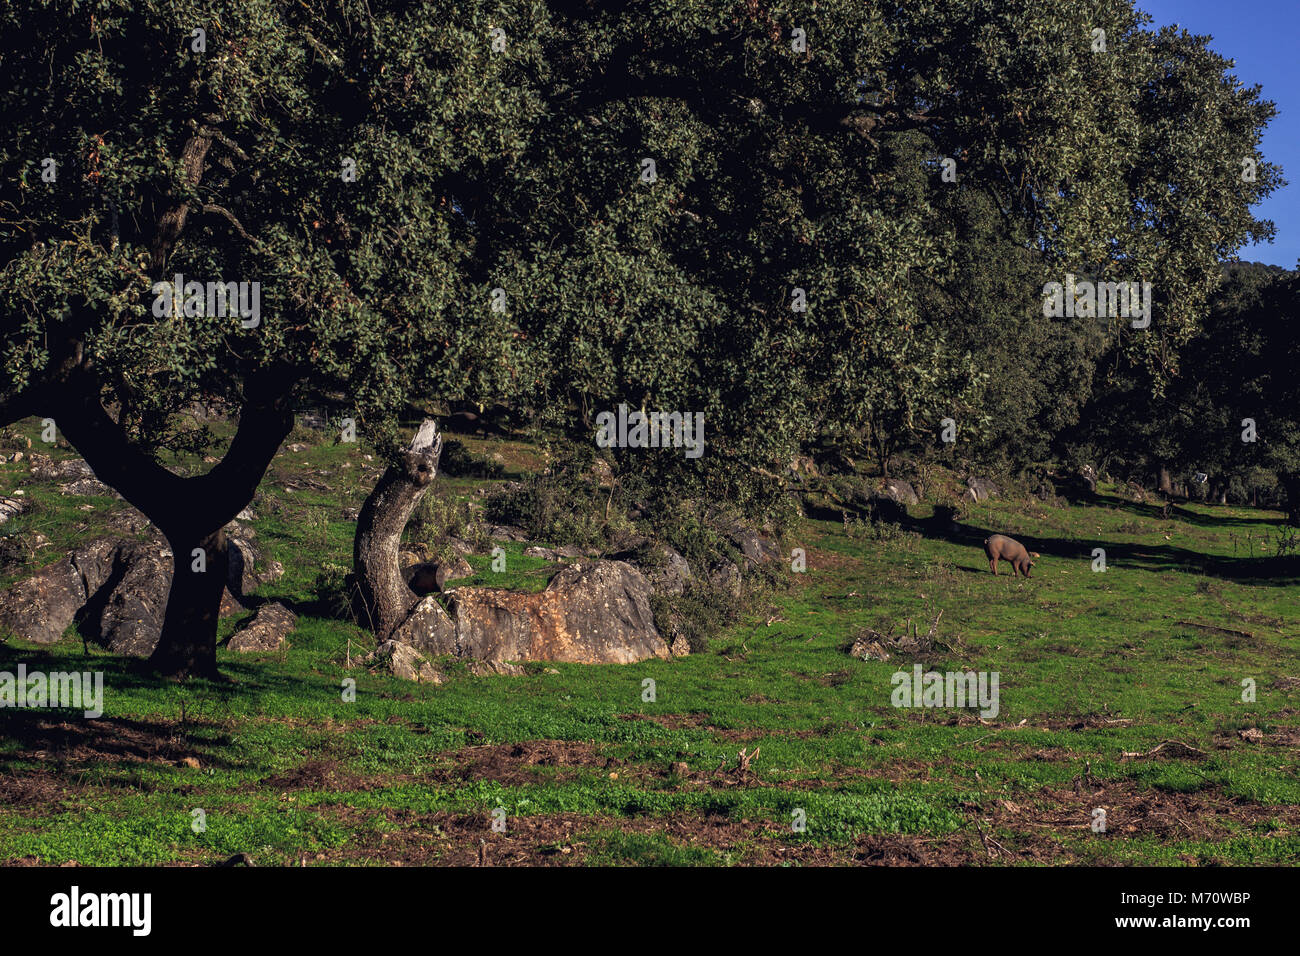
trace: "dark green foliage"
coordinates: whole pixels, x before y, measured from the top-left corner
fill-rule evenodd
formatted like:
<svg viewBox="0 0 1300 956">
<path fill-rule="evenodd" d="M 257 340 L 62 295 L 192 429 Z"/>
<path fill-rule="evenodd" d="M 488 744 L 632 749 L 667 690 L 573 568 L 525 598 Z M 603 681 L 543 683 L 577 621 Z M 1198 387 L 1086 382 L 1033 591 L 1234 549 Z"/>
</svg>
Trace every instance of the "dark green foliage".
<svg viewBox="0 0 1300 956">
<path fill-rule="evenodd" d="M 504 467 L 497 462 L 472 452 L 461 442 L 453 438 L 444 438 L 443 446 L 439 465 L 439 472 L 449 477 L 458 478 L 486 478 L 491 479 L 500 478 L 504 472 Z"/>
</svg>

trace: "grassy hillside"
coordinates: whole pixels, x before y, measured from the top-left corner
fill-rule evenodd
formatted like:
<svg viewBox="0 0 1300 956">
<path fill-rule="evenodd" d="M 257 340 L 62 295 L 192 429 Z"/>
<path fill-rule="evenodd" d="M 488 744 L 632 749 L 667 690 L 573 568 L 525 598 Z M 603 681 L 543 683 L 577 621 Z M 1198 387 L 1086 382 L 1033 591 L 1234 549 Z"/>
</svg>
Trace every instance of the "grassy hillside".
<svg viewBox="0 0 1300 956">
<path fill-rule="evenodd" d="M 1107 487 L 1091 506 L 998 500 L 971 506 L 958 533 L 939 537 L 808 519 L 786 543 L 807 550 L 808 569 L 760 598 L 742 622 L 714 640 L 709 653 L 625 666 L 527 664 L 525 676 L 473 676 L 452 666 L 442 687 L 371 675 L 354 661 L 373 641 L 353 625 L 322 615 L 315 590 L 325 565 L 349 565 L 353 524 L 372 467 L 352 445 L 282 452 L 254 507 L 259 542 L 287 573 L 261 593 L 299 612 L 289 651 L 261 656 L 218 652 L 228 683 L 160 684 L 70 634 L 50 648 L 0 643 L 0 669 L 103 670 L 107 697 L 104 718 L 0 709 L 0 863 L 207 864 L 243 851 L 262 864 L 448 863 L 635 864 L 923 863 L 1279 863 L 1300 861 L 1300 574 L 1261 551 L 1277 514 L 1191 505 L 1163 519 L 1156 508 L 1127 502 Z M 918 662 L 930 669 L 999 672 L 1000 713 L 986 721 L 974 710 L 893 708 L 891 675 Z M 54 541 L 45 554 L 94 531 L 97 512 L 115 504 L 35 490 L 39 508 L 0 527 L 0 533 L 40 532 Z M 925 657 L 860 662 L 845 651 L 861 628 L 900 632 L 909 619 L 924 633 L 940 610 L 937 648 Z M 990 575 L 979 542 L 990 530 L 1011 533 L 1042 554 L 1030 580 Z M 494 576 L 485 557 L 471 557 L 478 583 L 541 587 L 551 567 L 507 543 L 509 573 Z M 509 475 L 532 462 L 528 448 L 470 441 L 477 452 L 501 453 Z M 440 491 L 470 498 L 489 481 L 440 479 Z M 26 480 L 25 464 L 0 464 L 0 494 Z M 1107 571 L 1093 572 L 1093 548 L 1106 548 Z M 1243 679 L 1256 681 L 1257 702 L 1242 703 Z M 1106 809 L 1106 832 L 1093 833 L 1094 809 Z M 356 680 L 356 702 L 341 699 L 344 679 Z M 492 831 L 492 812 L 504 808 L 505 832 Z M 193 832 L 194 810 L 204 810 L 206 831 Z M 645 679 L 654 679 L 656 700 L 642 700 Z"/>
</svg>

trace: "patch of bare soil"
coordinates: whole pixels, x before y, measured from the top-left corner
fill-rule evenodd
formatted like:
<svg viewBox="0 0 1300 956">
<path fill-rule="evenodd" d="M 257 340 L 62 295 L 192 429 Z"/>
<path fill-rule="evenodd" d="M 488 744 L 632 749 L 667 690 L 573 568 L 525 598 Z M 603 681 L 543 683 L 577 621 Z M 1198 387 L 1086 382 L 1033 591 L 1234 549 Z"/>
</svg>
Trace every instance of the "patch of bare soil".
<svg viewBox="0 0 1300 956">
<path fill-rule="evenodd" d="M 21 746 L 19 750 L 0 755 L 0 773 L 12 762 L 41 761 L 62 771 L 106 762 L 151 763 L 180 763 L 199 760 L 195 746 L 179 725 L 112 718 L 61 720 L 54 716 L 27 711 L 0 709 L 0 735 L 18 741 Z M 219 745 L 229 744 L 229 740 L 218 740 Z"/>
<path fill-rule="evenodd" d="M 1043 789 L 1022 797 L 1004 797 L 982 808 L 969 805 L 965 808 L 989 860 L 996 862 L 1067 862 L 1074 855 L 1060 845 L 1060 838 L 1080 835 L 1102 840 L 1154 837 L 1166 841 L 1192 840 L 1212 843 L 1228 839 L 1244 828 L 1280 824 L 1269 836 L 1280 836 L 1300 831 L 1300 805 L 1268 805 L 1224 796 L 1213 789 L 1186 793 L 1139 787 L 1133 780 L 1099 782 L 1086 776 L 1075 779 L 1073 789 Z M 1106 832 L 1091 833 L 1096 808 L 1105 809 Z"/>
<path fill-rule="evenodd" d="M 52 773 L 41 771 L 24 770 L 0 773 L 0 807 L 23 810 L 38 809 L 44 810 L 70 796 L 74 791 L 62 780 Z"/>
<path fill-rule="evenodd" d="M 1268 836 L 1283 836 L 1300 830 L 1300 807 L 1266 805 L 1226 797 L 1214 791 L 1179 793 L 1140 787 L 1132 781 L 1101 782 L 1081 776 L 1072 789 L 1044 789 L 963 805 L 966 823 L 959 831 L 940 837 L 888 834 L 863 835 L 851 843 L 824 845 L 789 837 L 767 820 L 735 820 L 725 816 L 691 813 L 668 817 L 623 818 L 561 814 L 509 818 L 505 834 L 492 832 L 490 815 L 386 811 L 384 828 L 361 827 L 348 846 L 321 856 L 320 862 L 381 862 L 400 865 L 582 865 L 600 846 L 595 831 L 664 835 L 680 847 L 707 848 L 745 865 L 966 865 L 1059 864 L 1079 861 L 1078 838 L 1119 841 L 1150 836 L 1169 842 L 1191 840 L 1213 843 L 1231 838 L 1242 829 L 1266 824 L 1274 828 Z M 1106 833 L 1091 834 L 1094 808 L 1106 809 Z M 740 782 L 746 773 L 733 765 L 721 773 Z M 717 774 L 697 775 L 716 787 L 728 785 Z"/>
<path fill-rule="evenodd" d="M 393 778 L 368 778 L 353 774 L 340 767 L 337 761 L 325 759 L 318 759 L 305 762 L 285 772 L 267 777 L 252 788 L 269 788 L 279 792 L 287 792 L 303 790 L 366 791 L 392 786 Z"/>
<path fill-rule="evenodd" d="M 710 715 L 698 713 L 652 715 L 633 713 L 618 714 L 619 719 L 631 721 L 647 721 L 655 723 L 666 729 L 674 730 L 687 729 L 696 729 L 719 730 L 709 723 Z"/>
<path fill-rule="evenodd" d="M 806 553 L 807 568 L 812 571 L 840 571 L 848 569 L 865 569 L 865 563 L 862 559 L 834 551 L 826 550 L 819 548 L 807 548 Z"/>
<path fill-rule="evenodd" d="M 617 766 L 618 762 L 605 756 L 592 744 L 586 742 L 557 740 L 533 740 L 517 743 L 473 746 L 439 755 L 440 761 L 450 762 L 452 766 L 435 768 L 425 778 L 440 782 L 471 780 L 490 780 L 509 785 L 536 783 L 542 776 L 552 781 L 575 777 L 577 770 L 605 769 Z M 560 768 L 558 773 L 539 772 L 539 768 Z"/>
</svg>

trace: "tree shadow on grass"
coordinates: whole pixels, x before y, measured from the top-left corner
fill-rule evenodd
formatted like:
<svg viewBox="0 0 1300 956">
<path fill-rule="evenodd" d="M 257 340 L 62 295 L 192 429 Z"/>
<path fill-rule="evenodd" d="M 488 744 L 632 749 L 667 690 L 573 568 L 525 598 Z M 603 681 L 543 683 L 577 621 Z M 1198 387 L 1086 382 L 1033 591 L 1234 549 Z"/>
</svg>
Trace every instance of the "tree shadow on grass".
<svg viewBox="0 0 1300 956">
<path fill-rule="evenodd" d="M 1104 549 L 1108 569 L 1135 568 L 1156 573 L 1171 571 L 1208 576 L 1253 585 L 1284 587 L 1300 585 L 1300 556 L 1227 556 L 1211 555 L 1173 545 L 1132 544 L 1109 541 L 1017 535 L 1016 539 L 1028 549 L 1047 557 L 1093 562 L 1095 548 Z M 976 549 L 980 566 L 987 572 L 987 560 L 983 551 L 983 541 L 992 534 L 1003 532 L 957 521 L 940 511 L 928 519 L 913 518 L 900 507 L 883 518 L 926 537 Z M 1175 508 L 1179 519 L 1203 526 L 1249 529 L 1282 524 L 1282 519 L 1267 517 L 1206 516 Z M 865 520 L 872 518 L 871 512 L 850 506 L 842 510 L 824 507 L 807 510 L 808 516 L 820 520 L 841 521 L 846 515 Z M 1097 500 L 1148 517 L 1159 517 L 1162 508 L 1104 496 Z"/>
<path fill-rule="evenodd" d="M 11 791 L 16 795 L 41 793 L 57 781 L 55 790 L 83 781 L 87 771 L 96 771 L 96 784 L 137 788 L 154 785 L 141 779 L 140 771 L 158 765 L 183 767 L 188 757 L 198 760 L 200 768 L 237 769 L 240 765 L 224 756 L 234 742 L 225 722 L 227 701 L 265 694 L 290 695 L 327 700 L 338 692 L 331 681 L 306 679 L 251 663 L 220 661 L 221 680 L 194 680 L 182 685 L 151 673 L 143 660 L 85 653 L 80 646 L 65 642 L 45 648 L 0 644 L 0 673 L 16 677 L 22 664 L 28 674 L 102 674 L 103 697 L 77 700 L 75 707 L 0 706 L 0 801 Z M 114 694 L 144 695 L 162 690 L 166 699 L 154 701 L 148 711 L 174 710 L 173 717 L 86 716 L 86 711 L 100 708 L 112 712 Z M 172 697 L 179 685 L 184 687 L 184 697 Z"/>
<path fill-rule="evenodd" d="M 1043 556 L 1091 563 L 1095 559 L 1094 549 L 1103 549 L 1108 569 L 1134 568 L 1155 573 L 1175 571 L 1188 574 L 1208 576 L 1253 585 L 1285 587 L 1300 585 L 1300 556 L 1276 557 L 1230 557 L 1211 555 L 1172 545 L 1133 544 L 1101 540 L 1070 539 L 1020 535 L 1015 538 L 1030 551 L 1037 552 Z M 977 548 L 980 562 L 986 562 L 982 542 L 996 530 L 957 523 L 956 530 L 931 522 L 918 522 L 915 529 L 926 535 Z"/>
<path fill-rule="evenodd" d="M 1169 507 L 1169 520 L 1175 520 L 1205 528 L 1236 529 L 1244 531 L 1253 530 L 1261 531 L 1267 528 L 1284 525 L 1286 518 L 1261 513 L 1243 516 L 1229 514 L 1225 512 L 1207 514 L 1192 510 L 1171 500 Z M 1134 501 L 1108 494 L 1097 494 L 1090 500 L 1079 503 L 1097 505 L 1152 520 L 1162 520 L 1164 516 L 1164 505 Z M 1215 508 L 1226 507 L 1206 504 L 1205 507 Z"/>
</svg>

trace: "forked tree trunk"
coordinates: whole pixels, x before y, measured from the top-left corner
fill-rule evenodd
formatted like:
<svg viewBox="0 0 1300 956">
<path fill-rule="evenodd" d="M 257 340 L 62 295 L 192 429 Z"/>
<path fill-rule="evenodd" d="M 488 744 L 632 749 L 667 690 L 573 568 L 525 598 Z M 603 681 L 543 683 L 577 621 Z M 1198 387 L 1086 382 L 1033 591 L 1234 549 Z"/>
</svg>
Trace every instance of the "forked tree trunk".
<svg viewBox="0 0 1300 956">
<path fill-rule="evenodd" d="M 165 536 L 173 552 L 173 574 L 159 640 L 149 661 L 153 669 L 169 677 L 217 676 L 215 650 L 220 601 L 228 570 L 228 554 L 224 528 L 252 499 L 257 487 L 293 422 L 287 389 L 293 384 L 286 374 L 268 375 L 247 382 L 238 428 L 224 457 L 208 473 L 186 478 L 173 474 L 129 442 L 124 430 L 99 401 L 99 382 L 83 370 L 68 378 L 62 400 L 56 404 L 57 426 L 88 463 L 98 479 L 118 491 L 124 499 L 144 513 Z M 195 549 L 203 549 L 204 562 L 196 566 Z"/>
<path fill-rule="evenodd" d="M 223 529 L 198 540 L 168 540 L 173 554 L 173 572 L 160 639 L 150 658 L 150 665 L 160 673 L 178 677 L 199 676 L 212 677 L 217 675 L 215 651 L 221 594 L 228 575 L 228 552 L 226 536 Z M 201 550 L 204 559 L 200 563 L 195 550 Z"/>
<path fill-rule="evenodd" d="M 435 478 L 442 448 L 442 439 L 433 420 L 425 420 L 398 462 L 385 471 L 361 509 L 354 544 L 354 566 L 359 593 L 360 609 L 368 625 L 380 639 L 386 639 L 408 616 L 419 600 L 402 578 L 398 554 L 402 533 L 413 511 Z"/>
</svg>

